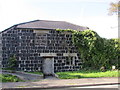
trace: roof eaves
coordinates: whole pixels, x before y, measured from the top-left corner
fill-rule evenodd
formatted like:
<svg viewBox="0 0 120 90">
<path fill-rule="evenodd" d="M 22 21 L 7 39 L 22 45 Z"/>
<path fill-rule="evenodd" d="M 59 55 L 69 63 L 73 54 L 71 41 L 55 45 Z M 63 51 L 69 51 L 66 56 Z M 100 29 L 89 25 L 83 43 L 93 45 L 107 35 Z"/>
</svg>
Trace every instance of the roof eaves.
<svg viewBox="0 0 120 90">
<path fill-rule="evenodd" d="M 12 28 L 16 29 L 17 25 L 14 25 L 0 32 L 0 34 L 6 31 L 7 31 Z"/>
<path fill-rule="evenodd" d="M 17 27 L 16 29 L 26 29 L 37 30 L 55 30 L 57 29 L 52 29 L 40 28 L 22 28 L 18 27 L 20 28 Z"/>
<path fill-rule="evenodd" d="M 35 21 L 31 21 L 22 23 L 16 24 L 17 26 L 20 25 L 29 23 L 39 21 L 41 20 L 33 20 Z"/>
<path fill-rule="evenodd" d="M 62 22 L 68 23 L 72 25 L 80 27 L 85 27 L 83 26 L 82 26 L 75 24 L 65 21 Z"/>
</svg>

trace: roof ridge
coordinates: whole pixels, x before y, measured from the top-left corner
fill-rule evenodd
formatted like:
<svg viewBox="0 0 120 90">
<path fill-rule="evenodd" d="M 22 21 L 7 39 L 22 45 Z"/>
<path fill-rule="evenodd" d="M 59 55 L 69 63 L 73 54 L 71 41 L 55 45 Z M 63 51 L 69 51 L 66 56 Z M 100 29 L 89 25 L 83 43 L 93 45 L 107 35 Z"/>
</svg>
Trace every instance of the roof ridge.
<svg viewBox="0 0 120 90">
<path fill-rule="evenodd" d="M 13 26 L 16 26 L 24 24 L 34 22 L 39 21 L 41 20 L 34 20 L 32 21 L 31 21 L 20 23 Z"/>
<path fill-rule="evenodd" d="M 76 24 L 74 24 L 70 22 L 65 21 L 61 21 L 47 20 L 33 20 L 35 21 L 31 21 L 18 24 L 15 25 L 17 29 L 18 28 L 24 28 L 22 27 L 26 28 L 30 27 L 29 28 L 43 28 L 43 27 L 48 29 L 48 28 L 52 29 L 56 28 L 61 27 L 61 29 L 69 29 L 67 28 L 71 29 L 76 30 L 82 29 L 81 30 L 86 28 L 87 30 L 87 27 L 78 25 Z M 43 26 L 46 25 L 45 27 Z M 51 24 L 50 25 L 50 23 L 51 23 Z M 40 24 L 40 25 L 39 26 L 39 24 Z M 32 26 L 30 26 L 30 25 L 31 25 Z M 59 25 L 59 26 L 58 27 L 58 25 Z M 72 27 L 71 28 L 71 26 L 72 26 Z"/>
<path fill-rule="evenodd" d="M 64 29 L 68 29 L 79 30 L 77 31 L 88 29 L 88 27 L 82 26 L 69 22 L 65 21 L 61 21 L 47 20 L 32 20 L 34 21 L 30 21 L 17 24 L 13 25 L 12 27 L 16 29 L 19 28 L 25 28 L 23 29 L 27 28 L 25 29 L 30 28 L 31 28 L 38 29 L 36 28 L 43 29 L 58 29 L 56 28 Z M 10 29 L 8 28 L 3 31 Z"/>
<path fill-rule="evenodd" d="M 78 26 L 83 27 L 85 26 L 77 25 L 77 24 L 65 21 L 64 22 L 74 25 L 74 26 Z"/>
<path fill-rule="evenodd" d="M 45 21 L 56 22 L 66 22 L 64 21 L 53 20 L 38 20 L 41 21 Z"/>
<path fill-rule="evenodd" d="M 40 21 L 53 22 L 66 22 L 64 21 L 59 21 L 55 20 L 57 21 L 51 20 L 41 20 L 37 19 L 37 20 L 30 21 L 21 23 L 19 23 L 12 26 L 16 26 L 29 23 Z M 67 23 L 68 23 L 68 22 L 67 21 Z"/>
</svg>

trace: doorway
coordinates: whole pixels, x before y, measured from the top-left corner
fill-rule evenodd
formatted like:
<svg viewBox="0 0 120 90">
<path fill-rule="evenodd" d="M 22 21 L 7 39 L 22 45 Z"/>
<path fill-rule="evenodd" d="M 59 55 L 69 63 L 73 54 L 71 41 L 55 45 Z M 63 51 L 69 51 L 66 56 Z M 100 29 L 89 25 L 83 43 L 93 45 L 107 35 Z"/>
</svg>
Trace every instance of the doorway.
<svg viewBox="0 0 120 90">
<path fill-rule="evenodd" d="M 47 56 L 43 57 L 42 70 L 44 77 L 44 78 L 48 76 L 54 76 L 55 75 L 54 72 L 54 58 L 52 57 L 45 57 Z"/>
</svg>

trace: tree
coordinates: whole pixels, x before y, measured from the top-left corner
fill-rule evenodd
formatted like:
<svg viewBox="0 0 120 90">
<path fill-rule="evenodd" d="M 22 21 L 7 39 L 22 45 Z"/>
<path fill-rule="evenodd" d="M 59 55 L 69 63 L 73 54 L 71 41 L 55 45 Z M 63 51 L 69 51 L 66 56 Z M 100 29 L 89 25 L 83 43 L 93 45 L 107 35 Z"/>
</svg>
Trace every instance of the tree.
<svg viewBox="0 0 120 90">
<path fill-rule="evenodd" d="M 74 41 L 75 45 L 79 48 L 79 51 L 81 55 L 81 59 L 83 60 L 83 68 L 96 69 L 100 69 L 101 67 L 105 67 L 105 69 L 111 69 L 112 65 L 116 66 L 119 70 L 118 60 L 119 52 L 120 52 L 119 45 L 120 43 L 118 39 L 106 39 L 101 37 L 95 32 L 91 30 L 84 30 L 86 31 L 82 31 L 75 33 L 74 34 Z"/>
<path fill-rule="evenodd" d="M 120 2 L 116 2 L 116 3 L 111 2 L 110 5 L 109 11 L 109 15 L 117 14 L 118 16 L 118 12 L 120 11 Z"/>
<path fill-rule="evenodd" d="M 81 56 L 81 58 L 83 65 L 83 69 L 94 69 L 101 70 L 101 67 L 104 67 L 104 69 L 111 69 L 111 68 L 113 65 L 116 66 L 117 69 L 120 69 L 120 65 L 118 63 L 118 57 L 120 57 L 120 48 L 119 43 L 120 45 L 120 39 L 108 39 L 100 37 L 95 31 L 89 30 L 80 31 L 72 30 L 59 30 L 60 32 L 64 32 L 68 31 L 72 33 L 72 40 L 74 45 L 78 47 L 78 50 Z M 68 44 L 64 43 L 66 47 L 66 45 Z"/>
</svg>

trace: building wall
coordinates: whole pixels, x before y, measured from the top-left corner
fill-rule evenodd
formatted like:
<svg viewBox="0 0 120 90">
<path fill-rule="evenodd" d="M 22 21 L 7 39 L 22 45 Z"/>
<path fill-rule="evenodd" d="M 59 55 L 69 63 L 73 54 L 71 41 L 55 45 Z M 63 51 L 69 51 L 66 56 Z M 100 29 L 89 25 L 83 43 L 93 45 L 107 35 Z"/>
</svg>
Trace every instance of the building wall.
<svg viewBox="0 0 120 90">
<path fill-rule="evenodd" d="M 17 54 L 17 48 L 18 44 L 17 39 L 17 30 L 14 29 L 14 27 L 12 27 L 7 30 L 3 32 L 2 33 L 2 67 L 5 68 L 3 67 L 8 67 L 8 61 L 11 56 L 12 58 L 12 56 Z"/>
<path fill-rule="evenodd" d="M 0 33 L 0 69 L 2 66 L 2 33 Z"/>
<path fill-rule="evenodd" d="M 55 72 L 60 71 L 71 71 L 78 70 L 81 68 L 82 64 L 81 60 L 76 47 L 72 44 L 72 34 L 68 32 L 62 33 L 58 32 L 60 31 L 52 30 L 42 30 L 24 29 L 17 29 L 11 28 L 11 29 L 3 33 L 2 34 L 2 40 L 3 46 L 2 48 L 3 52 L 2 57 L 3 55 L 3 63 L 2 61 L 3 68 L 6 67 L 9 59 L 12 55 L 16 55 L 16 56 L 18 63 L 18 70 L 27 71 L 40 71 L 42 70 L 42 66 L 43 56 L 50 54 L 54 54 L 54 68 Z"/>
</svg>

